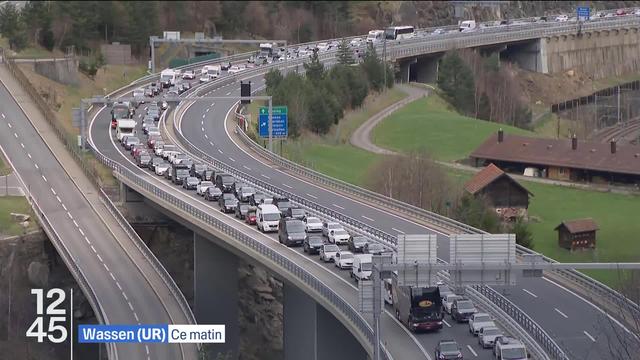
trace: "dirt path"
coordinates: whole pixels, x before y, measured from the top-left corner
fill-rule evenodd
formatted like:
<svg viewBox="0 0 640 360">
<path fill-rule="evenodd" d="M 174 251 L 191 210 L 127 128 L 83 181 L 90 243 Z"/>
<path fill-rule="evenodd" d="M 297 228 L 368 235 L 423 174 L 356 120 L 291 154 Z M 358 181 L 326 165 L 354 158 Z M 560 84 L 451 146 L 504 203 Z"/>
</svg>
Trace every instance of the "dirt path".
<svg viewBox="0 0 640 360">
<path fill-rule="evenodd" d="M 389 155 L 395 154 L 395 152 L 379 147 L 371 142 L 371 132 L 375 127 L 379 123 L 394 112 L 415 100 L 428 95 L 429 90 L 415 86 L 402 84 L 403 85 L 396 85 L 409 96 L 395 103 L 384 109 L 370 118 L 354 131 L 350 139 L 350 143 L 355 146 L 364 150 L 378 154 Z"/>
</svg>

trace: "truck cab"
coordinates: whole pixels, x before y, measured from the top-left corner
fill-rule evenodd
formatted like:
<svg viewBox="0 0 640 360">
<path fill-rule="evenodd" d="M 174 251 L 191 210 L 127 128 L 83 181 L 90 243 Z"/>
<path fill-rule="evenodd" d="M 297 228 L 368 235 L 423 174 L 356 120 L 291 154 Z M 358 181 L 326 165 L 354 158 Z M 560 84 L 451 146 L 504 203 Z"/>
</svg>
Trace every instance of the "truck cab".
<svg viewBox="0 0 640 360">
<path fill-rule="evenodd" d="M 422 330 L 437 330 L 442 329 L 443 318 L 441 297 L 437 286 L 427 287 L 420 287 L 402 286 L 398 284 L 397 276 L 393 276 L 393 283 L 392 293 L 393 301 L 393 305 L 397 319 L 406 325 L 408 329 L 414 332 Z"/>
<path fill-rule="evenodd" d="M 372 254 L 359 254 L 354 256 L 352 268 L 351 277 L 355 279 L 357 282 L 361 280 L 369 280 L 371 276 L 372 272 Z"/>
<path fill-rule="evenodd" d="M 281 214 L 279 210 L 275 205 L 269 204 L 262 204 L 258 206 L 256 216 L 257 217 L 256 222 L 257 228 L 263 232 L 278 231 L 279 227 L 279 222 L 281 218 Z"/>
</svg>

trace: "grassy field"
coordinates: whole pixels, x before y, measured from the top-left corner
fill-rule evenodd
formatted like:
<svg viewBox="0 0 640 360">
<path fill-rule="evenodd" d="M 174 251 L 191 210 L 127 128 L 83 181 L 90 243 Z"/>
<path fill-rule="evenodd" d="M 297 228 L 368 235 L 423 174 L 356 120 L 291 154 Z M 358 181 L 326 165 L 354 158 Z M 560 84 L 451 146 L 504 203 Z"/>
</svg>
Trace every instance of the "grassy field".
<svg viewBox="0 0 640 360">
<path fill-rule="evenodd" d="M 36 229 L 37 225 L 33 212 L 29 204 L 24 197 L 12 196 L 0 197 L 0 235 L 10 236 L 22 234 L 23 229 L 22 229 L 21 225 L 11 219 L 10 213 L 15 213 L 30 214 L 32 218 L 30 225 L 26 230 L 29 231 Z"/>
<path fill-rule="evenodd" d="M 2 154 L 0 152 L 0 176 L 2 176 L 7 174 L 11 172 L 11 169 L 7 163 L 4 159 Z"/>
<path fill-rule="evenodd" d="M 372 133 L 372 141 L 382 147 L 402 152 L 423 148 L 430 152 L 435 159 L 446 161 L 452 161 L 464 158 L 489 136 L 502 127 L 506 133 L 535 136 L 535 133 L 510 126 L 475 119 L 463 116 L 450 109 L 447 103 L 438 96 L 431 93 L 429 97 L 415 101 L 392 115 L 376 127 Z"/>
</svg>

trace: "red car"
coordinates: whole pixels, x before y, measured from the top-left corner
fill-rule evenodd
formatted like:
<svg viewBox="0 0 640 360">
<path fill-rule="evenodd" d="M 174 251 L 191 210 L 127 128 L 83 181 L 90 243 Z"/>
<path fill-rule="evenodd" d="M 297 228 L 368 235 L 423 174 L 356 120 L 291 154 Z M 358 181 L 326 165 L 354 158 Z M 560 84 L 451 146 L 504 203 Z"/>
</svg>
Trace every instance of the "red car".
<svg viewBox="0 0 640 360">
<path fill-rule="evenodd" d="M 250 225 L 255 225 L 256 223 L 256 210 L 254 207 L 250 207 L 245 217 L 245 222 Z"/>
<path fill-rule="evenodd" d="M 116 129 L 117 127 L 117 120 L 113 119 L 112 119 L 111 123 L 111 127 L 112 129 Z"/>
</svg>

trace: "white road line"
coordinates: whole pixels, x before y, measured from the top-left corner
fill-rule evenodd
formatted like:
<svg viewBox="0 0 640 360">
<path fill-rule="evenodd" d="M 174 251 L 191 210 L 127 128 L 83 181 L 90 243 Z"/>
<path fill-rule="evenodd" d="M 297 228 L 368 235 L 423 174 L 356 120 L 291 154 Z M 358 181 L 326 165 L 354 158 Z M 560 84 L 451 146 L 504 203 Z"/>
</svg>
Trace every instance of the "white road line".
<svg viewBox="0 0 640 360">
<path fill-rule="evenodd" d="M 527 293 L 533 297 L 536 298 L 537 298 L 539 297 L 535 294 L 531 292 L 526 289 L 523 288 L 523 291 Z"/>
<path fill-rule="evenodd" d="M 217 149 L 217 151 L 221 154 L 223 154 L 223 151 L 221 149 Z"/>
<path fill-rule="evenodd" d="M 50 188 L 51 192 L 55 195 L 57 195 L 56 191 L 52 188 Z"/>
<path fill-rule="evenodd" d="M 234 159 L 235 158 L 229 157 L 229 161 L 230 160 L 233 162 L 237 161 Z"/>
<path fill-rule="evenodd" d="M 202 127 L 201 126 L 201 131 L 204 132 L 204 128 Z"/>
<path fill-rule="evenodd" d="M 110 272 L 109 268 L 108 267 L 104 262 L 103 265 L 108 272 Z M 119 289 L 122 290 L 122 289 L 117 281 L 116 280 L 116 285 L 118 285 Z"/>
<path fill-rule="evenodd" d="M 208 134 L 205 133 L 204 135 L 205 139 L 208 139 Z"/>
<path fill-rule="evenodd" d="M 206 112 L 209 112 L 210 110 L 210 108 L 208 108 L 207 107 Z"/>
<path fill-rule="evenodd" d="M 261 175 L 261 176 L 267 179 L 270 179 L 270 177 L 266 175 L 262 174 Z"/>
<path fill-rule="evenodd" d="M 583 331 L 583 332 L 592 342 L 596 342 L 596 339 L 590 334 L 586 331 Z"/>
<path fill-rule="evenodd" d="M 91 244 L 91 248 L 93 252 L 97 254 L 97 252 L 94 246 L 92 245 Z"/>
<path fill-rule="evenodd" d="M 568 316 L 558 309 L 556 308 L 554 308 L 554 310 L 566 319 L 568 318 Z"/>
<path fill-rule="evenodd" d="M 211 106 L 214 106 L 215 104 L 215 102 L 213 102 L 212 101 Z"/>
<path fill-rule="evenodd" d="M 41 175 L 41 176 L 45 182 L 47 182 L 47 178 L 43 175 Z"/>
<path fill-rule="evenodd" d="M 79 226 L 75 220 L 73 220 L 74 225 L 78 228 Z"/>
<path fill-rule="evenodd" d="M 16 134 L 14 131 L 14 137 L 17 138 L 18 138 L 17 132 Z"/>
<path fill-rule="evenodd" d="M 391 229 L 399 233 L 404 234 L 405 234 L 405 232 L 400 230 L 396 228 L 391 227 L 393 228 Z"/>
<path fill-rule="evenodd" d="M 201 122 L 201 125 L 205 124 L 204 123 L 203 119 Z"/>
<path fill-rule="evenodd" d="M 202 117 L 204 119 L 206 115 L 207 114 L 203 114 Z"/>
<path fill-rule="evenodd" d="M 110 275 L 114 282 L 115 280 L 116 282 L 116 279 L 114 275 L 110 272 L 109 273 Z"/>
<path fill-rule="evenodd" d="M 212 146 L 214 146 L 214 143 L 210 141 L 209 140 L 209 144 Z"/>
<path fill-rule="evenodd" d="M 25 147 L 23 143 L 20 143 L 21 146 L 24 150 Z"/>
<path fill-rule="evenodd" d="M 345 208 L 336 204 L 332 204 L 333 206 L 342 210 L 346 209 Z"/>
<path fill-rule="evenodd" d="M 149 354 L 149 350 L 148 345 L 145 345 L 145 349 L 148 356 Z"/>
<path fill-rule="evenodd" d="M 85 236 L 85 235 L 82 229 L 80 228 L 78 229 L 81 235 L 84 236 Z"/>
<path fill-rule="evenodd" d="M 318 199 L 316 198 L 318 197 L 311 194 L 309 194 L 307 193 L 306 195 L 314 199 Z"/>
<path fill-rule="evenodd" d="M 232 93 L 230 92 L 226 93 L 226 95 L 228 96 Z"/>
<path fill-rule="evenodd" d="M 1 114 L 1 115 L 3 119 L 6 118 L 4 113 Z"/>
<path fill-rule="evenodd" d="M 91 243 L 89 239 L 85 236 L 84 237 L 84 238 L 87 243 L 87 244 L 91 245 Z"/>
<path fill-rule="evenodd" d="M 97 256 L 100 262 L 103 263 L 103 260 L 99 254 L 97 254 Z"/>
<path fill-rule="evenodd" d="M 139 322 L 140 319 L 139 318 L 137 314 L 137 313 L 134 312 L 134 316 L 137 322 Z"/>
<path fill-rule="evenodd" d="M 67 209 L 64 203 L 61 204 L 64 210 L 67 211 Z"/>
<path fill-rule="evenodd" d="M 447 321 L 443 319 L 443 323 L 448 327 L 450 328 L 451 326 Z"/>
<path fill-rule="evenodd" d="M 13 128 L 12 127 L 11 123 L 7 123 L 9 128 Z"/>
<path fill-rule="evenodd" d="M 73 217 L 70 212 L 67 211 L 67 214 L 69 218 L 73 220 Z"/>
<path fill-rule="evenodd" d="M 120 284 L 118 284 L 120 283 L 116 281 L 116 284 L 118 288 L 122 291 L 122 288 Z"/>
<path fill-rule="evenodd" d="M 294 188 L 293 187 L 287 184 L 285 184 L 283 183 L 282 185 L 290 189 Z"/>
<path fill-rule="evenodd" d="M 27 155 L 31 160 L 32 158 L 32 157 L 30 153 L 27 153 Z"/>
<path fill-rule="evenodd" d="M 473 348 L 469 345 L 467 345 L 467 347 L 472 354 L 476 357 L 479 355 L 473 350 Z"/>
<path fill-rule="evenodd" d="M 62 203 L 60 198 L 58 198 L 60 197 L 56 195 L 56 198 L 59 203 Z"/>
<path fill-rule="evenodd" d="M 122 294 L 126 301 L 127 300 L 128 301 L 129 300 L 125 292 L 123 291 L 122 290 Z"/>
<path fill-rule="evenodd" d="M 134 311 L 134 309 L 131 303 L 132 302 L 128 302 L 128 304 L 132 312 Z"/>
<path fill-rule="evenodd" d="M 364 215 L 361 215 L 362 217 L 370 221 L 374 222 L 375 220 Z"/>
<path fill-rule="evenodd" d="M 39 169 L 39 168 L 38 164 L 34 163 L 34 167 L 37 169 Z"/>
</svg>

